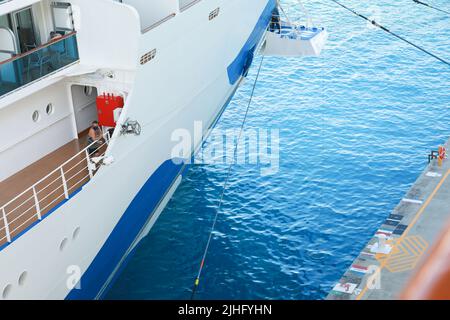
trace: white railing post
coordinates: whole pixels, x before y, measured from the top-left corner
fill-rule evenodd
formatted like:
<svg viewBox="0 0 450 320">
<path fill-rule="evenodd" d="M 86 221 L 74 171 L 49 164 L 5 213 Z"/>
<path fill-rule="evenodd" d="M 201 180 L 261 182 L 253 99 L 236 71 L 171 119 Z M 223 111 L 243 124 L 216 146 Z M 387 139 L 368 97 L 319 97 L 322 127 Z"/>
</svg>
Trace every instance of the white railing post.
<svg viewBox="0 0 450 320">
<path fill-rule="evenodd" d="M 63 168 L 62 165 L 60 169 L 63 185 L 65 197 L 67 199 L 69 199 L 68 189 L 66 180 L 63 170 Z"/>
<path fill-rule="evenodd" d="M 38 219 L 41 220 L 42 220 L 41 211 L 39 202 L 37 194 L 35 187 L 34 185 L 33 187 L 33 194 L 35 202 L 36 211 Z"/>
<path fill-rule="evenodd" d="M 93 172 L 92 167 L 90 162 L 90 158 L 89 153 L 87 148 L 85 151 L 86 154 L 87 166 L 89 172 L 89 176 L 91 180 L 93 177 Z"/>
<path fill-rule="evenodd" d="M 4 227 L 7 241 L 11 243 L 11 235 L 6 212 L 6 208 L 22 197 L 31 192 L 33 192 L 33 196 L 14 209 L 13 211 L 27 202 L 34 198 L 34 205 L 36 209 L 36 214 L 39 220 L 42 220 L 42 212 L 46 210 L 50 205 L 46 206 L 43 211 L 40 206 L 40 202 L 38 194 L 58 180 L 55 180 L 39 191 L 35 188 L 51 177 L 55 175 L 60 171 L 64 192 L 65 199 L 69 199 L 69 190 L 63 167 L 68 165 L 72 161 L 79 158 L 84 152 L 86 155 L 86 160 L 88 164 L 89 176 L 92 180 L 98 167 L 91 161 L 91 156 L 89 153 L 89 146 L 80 151 L 60 166 L 56 168 L 44 177 L 9 201 L 0 208 L 0 220 L 4 220 Z M 110 143 L 112 139 L 111 135 L 108 130 L 103 136 L 105 142 L 102 147 Z M 75 168 L 75 166 L 67 171 L 69 171 Z M 76 176 L 74 176 L 69 179 L 71 180 Z M 82 160 L 77 164 L 84 162 Z M 32 209 L 30 207 L 27 211 Z M 76 175 L 81 173 L 78 172 Z"/>
<path fill-rule="evenodd" d="M 6 237 L 8 242 L 11 243 L 11 237 L 9 229 L 9 227 L 5 210 L 4 206 L 2 209 L 2 211 L 3 217 L 5 229 Z"/>
</svg>

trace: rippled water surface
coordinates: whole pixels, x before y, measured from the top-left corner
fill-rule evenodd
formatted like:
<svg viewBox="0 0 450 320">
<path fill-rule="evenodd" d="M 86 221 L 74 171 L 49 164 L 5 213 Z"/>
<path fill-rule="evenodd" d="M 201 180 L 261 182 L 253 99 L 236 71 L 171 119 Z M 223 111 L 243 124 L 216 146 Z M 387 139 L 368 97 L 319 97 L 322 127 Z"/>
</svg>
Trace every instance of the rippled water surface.
<svg viewBox="0 0 450 320">
<path fill-rule="evenodd" d="M 259 166 L 243 165 L 233 168 L 197 297 L 201 299 L 320 299 L 324 297 L 425 167 L 428 152 L 447 140 L 450 135 L 450 68 L 382 31 L 369 28 L 365 22 L 327 0 L 305 1 L 316 23 L 327 27 L 330 32 L 329 45 L 320 58 L 283 59 L 266 57 L 256 89 L 246 128 L 280 129 L 280 170 L 275 175 L 261 176 Z M 225 165 L 193 166 L 148 237 L 144 240 L 108 295 L 107 299 L 189 299 L 191 290 L 228 169 Z M 407 0 L 341 0 L 346 4 L 386 25 L 393 30 L 445 59 L 450 61 L 450 17 Z M 219 123 L 219 128 L 235 128 L 240 126 L 259 62 L 258 56 L 246 83 L 241 87 Z M 285 6 L 292 16 L 301 16 L 296 0 L 283 0 Z M 434 5 L 450 11 L 450 3 L 446 0 L 427 0 Z"/>
</svg>

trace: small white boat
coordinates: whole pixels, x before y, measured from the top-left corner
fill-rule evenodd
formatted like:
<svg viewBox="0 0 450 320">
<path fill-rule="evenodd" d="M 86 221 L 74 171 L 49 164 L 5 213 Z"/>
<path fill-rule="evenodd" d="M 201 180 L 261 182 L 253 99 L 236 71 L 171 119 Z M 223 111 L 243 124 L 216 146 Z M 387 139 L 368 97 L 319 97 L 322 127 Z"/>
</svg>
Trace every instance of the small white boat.
<svg viewBox="0 0 450 320">
<path fill-rule="evenodd" d="M 264 54 L 270 56 L 319 56 L 326 43 L 328 37 L 328 33 L 324 28 L 300 26 L 282 23 L 279 28 L 272 28 L 267 31 L 266 40 L 264 50 Z"/>
</svg>

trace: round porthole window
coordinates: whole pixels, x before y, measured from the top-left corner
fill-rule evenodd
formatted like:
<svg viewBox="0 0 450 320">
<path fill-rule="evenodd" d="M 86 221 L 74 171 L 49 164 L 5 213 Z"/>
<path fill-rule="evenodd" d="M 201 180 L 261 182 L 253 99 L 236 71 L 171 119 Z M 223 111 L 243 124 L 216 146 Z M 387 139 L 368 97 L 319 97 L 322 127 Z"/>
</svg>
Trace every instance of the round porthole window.
<svg viewBox="0 0 450 320">
<path fill-rule="evenodd" d="M 48 116 L 49 115 L 53 114 L 54 110 L 52 103 L 49 103 L 46 108 L 46 112 Z"/>
<path fill-rule="evenodd" d="M 25 270 L 24 273 L 23 271 L 18 280 L 18 282 L 19 286 L 23 286 L 26 280 L 28 274 Z"/>
<path fill-rule="evenodd" d="M 80 231 L 80 227 L 77 227 L 74 231 L 72 237 L 73 240 L 76 240 L 78 238 Z"/>
<path fill-rule="evenodd" d="M 5 299 L 7 299 L 12 289 L 12 285 L 10 284 L 8 284 L 3 290 L 2 294 L 2 298 Z"/>
<path fill-rule="evenodd" d="M 39 111 L 35 110 L 37 111 L 34 111 L 32 115 L 32 119 L 34 122 L 38 122 L 40 119 L 40 115 Z"/>
<path fill-rule="evenodd" d="M 60 248 L 59 246 L 60 251 L 62 251 L 66 248 L 68 240 L 67 238 L 64 238 L 60 244 Z"/>
</svg>

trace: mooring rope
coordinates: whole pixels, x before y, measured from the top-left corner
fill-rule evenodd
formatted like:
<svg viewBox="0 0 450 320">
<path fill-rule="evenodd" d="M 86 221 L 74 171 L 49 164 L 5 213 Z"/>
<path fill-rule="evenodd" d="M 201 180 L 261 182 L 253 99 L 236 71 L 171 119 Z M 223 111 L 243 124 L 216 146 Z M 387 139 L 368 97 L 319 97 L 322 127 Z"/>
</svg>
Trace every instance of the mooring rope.
<svg viewBox="0 0 450 320">
<path fill-rule="evenodd" d="M 450 15 L 450 12 L 439 8 L 431 5 L 427 3 L 417 0 L 411 0 L 417 4 L 429 7 L 429 8 L 439 11 L 448 15 Z"/>
<path fill-rule="evenodd" d="M 397 38 L 405 42 L 423 52 L 427 54 L 445 64 L 450 67 L 450 63 L 442 58 L 434 54 L 422 47 L 418 45 L 417 45 L 403 37 L 391 31 L 387 28 L 384 26 L 377 23 L 376 21 L 369 18 L 344 5 L 338 1 L 336 0 L 330 0 L 345 9 L 365 20 L 369 22 L 373 25 L 388 33 Z"/>
<path fill-rule="evenodd" d="M 246 110 L 240 129 L 240 130 L 233 154 L 233 162 L 229 165 L 225 182 L 222 191 L 216 212 L 211 229 L 209 235 L 207 243 L 203 254 L 199 269 L 192 291 L 191 300 L 195 299 L 194 298 L 200 283 L 200 280 L 207 256 L 212 240 L 213 235 L 221 209 L 223 202 L 224 196 L 228 186 L 231 173 L 237 154 L 238 148 L 242 135 L 247 119 L 250 108 L 254 94 L 256 86 L 264 60 L 264 54 L 262 54 L 261 60 L 251 93 Z"/>
</svg>

